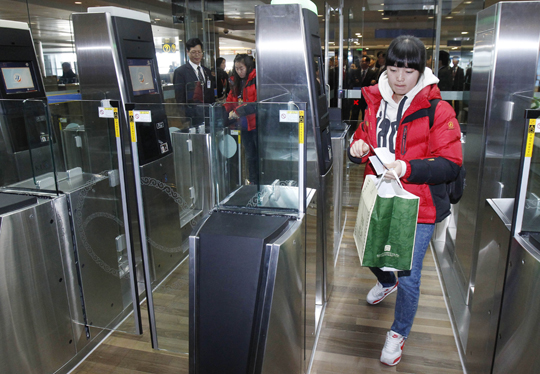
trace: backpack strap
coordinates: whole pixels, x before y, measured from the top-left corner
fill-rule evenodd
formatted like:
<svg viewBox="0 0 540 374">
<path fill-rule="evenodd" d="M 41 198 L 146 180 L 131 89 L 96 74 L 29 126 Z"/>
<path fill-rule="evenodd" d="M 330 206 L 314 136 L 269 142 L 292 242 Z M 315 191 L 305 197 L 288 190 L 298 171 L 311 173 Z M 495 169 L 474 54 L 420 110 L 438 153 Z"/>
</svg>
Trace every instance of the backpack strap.
<svg viewBox="0 0 540 374">
<path fill-rule="evenodd" d="M 440 99 L 434 99 L 430 101 L 431 105 L 429 109 L 428 108 L 429 114 L 429 125 L 430 129 L 433 127 L 434 123 L 434 118 L 437 106 L 440 101 Z"/>
<path fill-rule="evenodd" d="M 434 100 L 430 100 L 430 104 L 431 104 L 429 108 L 425 108 L 417 111 L 408 116 L 403 120 L 402 124 L 408 123 L 420 118 L 427 117 L 429 118 L 429 125 L 430 129 L 431 129 L 434 123 L 434 119 L 436 108 L 438 104 L 440 101 L 440 99 L 432 99 Z"/>
</svg>

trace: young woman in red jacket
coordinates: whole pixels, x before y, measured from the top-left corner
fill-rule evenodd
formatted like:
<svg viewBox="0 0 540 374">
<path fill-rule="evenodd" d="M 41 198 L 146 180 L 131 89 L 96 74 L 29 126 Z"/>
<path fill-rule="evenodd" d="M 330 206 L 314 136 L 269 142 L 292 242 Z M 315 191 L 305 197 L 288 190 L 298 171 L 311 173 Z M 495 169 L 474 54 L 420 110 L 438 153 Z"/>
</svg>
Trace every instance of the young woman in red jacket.
<svg viewBox="0 0 540 374">
<path fill-rule="evenodd" d="M 250 105 L 246 103 L 254 103 L 257 101 L 256 78 L 256 71 L 253 57 L 243 54 L 238 54 L 234 60 L 234 66 L 232 80 L 232 86 L 224 105 L 229 115 L 229 120 L 236 120 L 237 125 L 241 130 L 241 140 L 246 156 L 246 161 L 248 165 L 248 178 L 250 184 L 258 184 L 259 180 L 258 147 L 258 142 L 256 124 L 256 105 Z"/>
<path fill-rule="evenodd" d="M 378 280 L 367 296 L 368 304 L 378 304 L 391 293 L 398 289 L 393 326 L 387 335 L 380 359 L 382 363 L 392 366 L 400 362 L 405 339 L 409 336 L 418 305 L 422 263 L 434 229 L 434 224 L 441 221 L 450 214 L 450 204 L 445 184 L 458 176 L 462 163 L 461 135 L 460 128 L 453 109 L 447 102 L 441 100 L 437 104 L 432 126 L 428 115 L 432 100 L 441 98 L 437 85 L 438 79 L 426 65 L 425 45 L 417 38 L 412 36 L 402 36 L 393 40 L 388 49 L 386 60 L 386 71 L 380 76 L 378 85 L 366 87 L 361 91 L 368 105 L 365 119 L 356 131 L 349 149 L 349 156 L 353 162 L 365 163 L 372 154 L 371 147 L 387 147 L 395 156 L 395 161 L 385 166 L 390 169 L 394 169 L 404 188 L 420 198 L 419 211 L 412 269 L 408 271 L 399 271 L 397 280 L 394 272 L 385 272 L 378 268 L 370 268 Z M 369 162 L 366 166 L 366 174 L 374 174 L 373 168 Z"/>
</svg>

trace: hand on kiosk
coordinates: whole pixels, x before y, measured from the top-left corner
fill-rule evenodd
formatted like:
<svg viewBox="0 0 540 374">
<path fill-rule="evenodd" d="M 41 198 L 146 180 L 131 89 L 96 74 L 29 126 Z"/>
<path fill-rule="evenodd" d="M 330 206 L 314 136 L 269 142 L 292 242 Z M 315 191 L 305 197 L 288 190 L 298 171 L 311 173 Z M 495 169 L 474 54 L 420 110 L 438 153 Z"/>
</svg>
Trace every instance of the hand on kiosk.
<svg viewBox="0 0 540 374">
<path fill-rule="evenodd" d="M 356 158 L 360 158 L 367 155 L 369 151 L 369 146 L 361 139 L 360 139 L 355 142 L 354 142 L 350 148 L 350 155 Z"/>
</svg>

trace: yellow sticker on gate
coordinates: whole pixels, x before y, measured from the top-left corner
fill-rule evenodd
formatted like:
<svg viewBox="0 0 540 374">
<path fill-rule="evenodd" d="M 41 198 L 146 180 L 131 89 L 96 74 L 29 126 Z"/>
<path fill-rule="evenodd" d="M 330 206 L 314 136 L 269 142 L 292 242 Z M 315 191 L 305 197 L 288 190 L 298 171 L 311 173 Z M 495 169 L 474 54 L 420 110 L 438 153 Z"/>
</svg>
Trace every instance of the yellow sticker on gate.
<svg viewBox="0 0 540 374">
<path fill-rule="evenodd" d="M 129 111 L 129 121 L 130 125 L 131 141 L 134 143 L 138 142 L 137 141 L 136 133 L 136 129 L 134 120 L 134 116 L 133 111 Z"/>
<path fill-rule="evenodd" d="M 299 144 L 304 144 L 305 135 L 304 130 L 304 111 L 300 110 L 302 111 L 299 111 Z"/>
</svg>

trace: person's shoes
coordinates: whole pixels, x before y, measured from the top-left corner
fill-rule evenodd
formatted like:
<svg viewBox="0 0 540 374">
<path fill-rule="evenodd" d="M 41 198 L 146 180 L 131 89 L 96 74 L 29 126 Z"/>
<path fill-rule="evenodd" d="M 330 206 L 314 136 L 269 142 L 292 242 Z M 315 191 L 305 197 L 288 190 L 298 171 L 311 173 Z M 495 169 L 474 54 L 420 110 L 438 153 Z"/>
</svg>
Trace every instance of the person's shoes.
<svg viewBox="0 0 540 374">
<path fill-rule="evenodd" d="M 388 287 L 384 287 L 381 283 L 377 281 L 377 284 L 372 288 L 368 294 L 366 299 L 368 303 L 374 305 L 379 303 L 385 299 L 389 295 L 396 290 L 399 282 L 397 280 L 395 285 Z"/>
<path fill-rule="evenodd" d="M 401 360 L 402 354 L 405 338 L 401 335 L 391 330 L 392 331 L 387 332 L 386 341 L 382 350 L 380 360 L 384 364 L 390 366 L 394 366 L 398 364 Z"/>
</svg>

